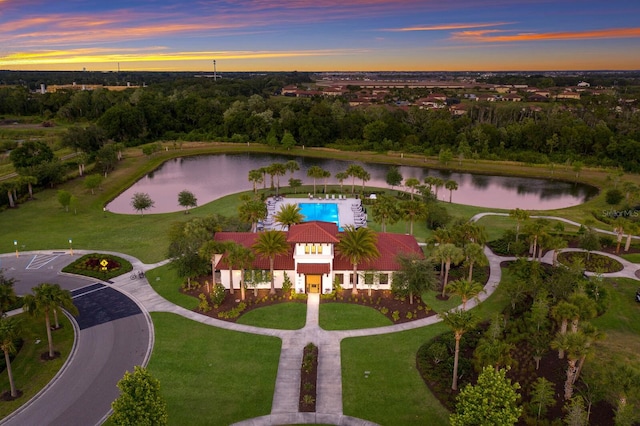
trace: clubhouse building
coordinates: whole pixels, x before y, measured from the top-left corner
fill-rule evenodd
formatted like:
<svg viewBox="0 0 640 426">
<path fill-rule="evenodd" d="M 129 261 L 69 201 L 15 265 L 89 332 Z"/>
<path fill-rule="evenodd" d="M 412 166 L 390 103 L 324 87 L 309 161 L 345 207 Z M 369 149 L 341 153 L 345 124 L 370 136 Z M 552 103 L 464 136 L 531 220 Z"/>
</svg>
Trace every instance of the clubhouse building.
<svg viewBox="0 0 640 426">
<path fill-rule="evenodd" d="M 335 282 L 346 289 L 352 288 L 354 282 L 353 267 L 348 258 L 341 257 L 335 249 L 342 235 L 336 223 L 319 221 L 312 221 L 292 225 L 288 231 L 283 231 L 290 246 L 287 253 L 275 257 L 274 268 L 275 288 L 281 288 L 287 278 L 296 293 L 332 293 Z M 377 246 L 380 256 L 370 261 L 362 262 L 357 265 L 358 276 L 355 280 L 358 289 L 372 288 L 385 290 L 391 288 L 392 274 L 401 268 L 395 258 L 401 253 L 423 255 L 422 251 L 413 235 L 386 233 L 377 233 Z M 248 288 L 270 288 L 269 268 L 269 259 L 256 254 L 253 265 L 245 271 L 245 281 Z M 250 249 L 256 243 L 259 234 L 248 232 L 217 232 L 214 241 L 225 242 L 235 242 Z M 230 270 L 226 260 L 226 256 L 222 256 L 214 267 L 220 272 L 221 283 L 226 289 L 230 289 L 231 273 L 236 289 L 241 281 L 240 270 Z"/>
</svg>

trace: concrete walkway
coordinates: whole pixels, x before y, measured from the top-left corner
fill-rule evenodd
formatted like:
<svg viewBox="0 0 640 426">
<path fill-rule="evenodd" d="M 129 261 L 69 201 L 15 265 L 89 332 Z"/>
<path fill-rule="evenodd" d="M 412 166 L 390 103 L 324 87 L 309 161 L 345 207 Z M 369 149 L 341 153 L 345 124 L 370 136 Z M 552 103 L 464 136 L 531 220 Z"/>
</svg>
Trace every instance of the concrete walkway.
<svg viewBox="0 0 640 426">
<path fill-rule="evenodd" d="M 424 327 L 441 321 L 436 315 L 419 320 L 383 327 L 342 331 L 326 331 L 319 327 L 319 312 L 320 296 L 316 294 L 308 294 L 306 324 L 301 330 L 279 330 L 248 326 L 219 320 L 185 309 L 168 301 L 155 292 L 146 279 L 131 279 L 129 273 L 111 280 L 111 284 L 132 297 L 148 312 L 170 312 L 201 323 L 229 330 L 278 337 L 283 341 L 277 374 L 271 414 L 247 420 L 234 424 L 238 426 L 259 426 L 293 424 L 328 424 L 350 426 L 374 426 L 375 423 L 343 415 L 342 402 L 341 355 L 341 341 L 346 338 L 368 336 L 392 333 Z M 319 356 L 316 413 L 298 413 L 300 378 L 303 349 L 308 343 L 314 343 L 319 349 Z M 489 261 L 490 274 L 484 290 L 477 299 L 468 300 L 466 309 L 471 309 L 486 299 L 496 290 L 501 278 L 501 262 L 516 260 L 516 257 L 504 257 L 495 254 L 486 246 L 484 251 Z M 602 275 L 606 277 L 622 277 L 640 280 L 640 266 L 608 253 L 596 252 L 616 259 L 623 264 L 623 271 Z M 167 263 L 167 261 L 151 264 L 144 264 L 132 257 L 119 253 L 112 253 L 127 259 L 132 263 L 134 270 L 146 271 Z M 552 263 L 552 251 L 543 256 L 542 262 Z M 485 213 L 474 216 L 471 220 L 474 221 L 489 214 Z M 560 218 L 547 217 L 579 225 Z M 564 249 L 570 251 L 579 249 Z"/>
<path fill-rule="evenodd" d="M 301 330 L 278 330 L 247 326 L 214 319 L 180 307 L 167 301 L 157 294 L 145 280 L 131 280 L 126 276 L 115 280 L 114 285 L 133 296 L 150 312 L 171 312 L 205 324 L 236 331 L 278 337 L 282 339 L 282 347 L 276 380 L 272 410 L 270 415 L 246 420 L 233 425 L 238 426 L 257 426 L 316 423 L 350 426 L 360 425 L 374 426 L 375 423 L 343 415 L 342 404 L 341 353 L 341 341 L 346 338 L 378 335 L 392 333 L 424 327 L 439 322 L 438 316 L 433 316 L 419 320 L 383 327 L 341 331 L 327 331 L 320 328 L 318 321 L 320 294 L 308 294 L 306 324 Z M 319 349 L 319 357 L 316 413 L 298 413 L 299 390 L 303 348 L 307 343 L 314 343 Z M 517 257 L 496 255 L 486 246 L 484 252 L 489 261 L 490 274 L 483 291 L 476 299 L 468 300 L 466 309 L 471 309 L 489 297 L 496 290 L 501 279 L 501 262 L 514 261 Z M 640 280 L 640 265 L 629 262 L 617 256 L 602 252 L 593 252 L 614 258 L 624 266 L 623 271 L 602 275 L 606 277 L 624 277 Z M 139 263 L 134 263 L 134 269 L 149 270 L 160 264 L 146 265 Z M 542 262 L 551 264 L 553 252 L 549 251 L 543 258 Z M 474 221 L 488 214 L 480 214 L 473 217 Z M 578 251 L 581 249 L 564 249 L 563 251 Z"/>
</svg>

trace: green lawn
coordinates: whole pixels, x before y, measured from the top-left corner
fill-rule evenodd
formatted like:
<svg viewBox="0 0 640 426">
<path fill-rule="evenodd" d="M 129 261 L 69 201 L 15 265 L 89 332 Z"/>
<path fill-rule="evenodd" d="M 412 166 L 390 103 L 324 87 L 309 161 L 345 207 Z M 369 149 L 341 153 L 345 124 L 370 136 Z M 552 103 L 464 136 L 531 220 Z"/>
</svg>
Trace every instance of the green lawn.
<svg viewBox="0 0 640 426">
<path fill-rule="evenodd" d="M 428 389 L 415 367 L 418 348 L 427 341 L 448 330 L 442 323 L 435 325 L 393 334 L 344 339 L 341 346 L 344 414 L 372 421 L 381 425 L 449 425 L 448 412 Z M 501 311 L 506 305 L 507 299 L 503 292 L 499 289 L 474 311 L 481 318 L 488 318 L 495 312 Z M 503 277 L 510 279 L 507 272 L 503 269 Z M 366 379 L 364 371 L 370 371 Z"/>
<path fill-rule="evenodd" d="M 341 303 L 333 303 L 324 301 L 320 304 L 319 315 L 319 324 L 322 329 L 327 330 L 347 330 L 387 326 L 394 323 L 376 309 L 371 307 Z"/>
<path fill-rule="evenodd" d="M 25 342 L 11 364 L 16 388 L 23 392 L 21 397 L 13 401 L 0 401 L 0 418 L 4 418 L 29 400 L 47 384 L 57 373 L 69 356 L 74 340 L 74 333 L 72 325 L 65 315 L 58 315 L 62 328 L 52 333 L 55 350 L 61 352 L 61 357 L 45 362 L 40 360 L 40 355 L 48 350 L 46 331 L 44 318 L 36 318 L 23 314 L 18 315 L 22 328 L 21 336 Z M 0 392 L 10 391 L 8 376 L 5 369 L 0 375 Z"/>
<path fill-rule="evenodd" d="M 270 337 L 229 331 L 208 326 L 168 313 L 151 313 L 155 329 L 155 345 L 148 369 L 160 382 L 163 395 L 167 401 L 170 425 L 227 425 L 241 420 L 270 414 L 281 347 L 281 339 Z"/>
<path fill-rule="evenodd" d="M 242 315 L 236 322 L 240 324 L 248 325 L 265 328 L 269 328 L 287 330 L 295 330 L 303 328 L 306 322 L 306 303 L 300 303 L 288 302 L 264 307 L 252 310 Z"/>
<path fill-rule="evenodd" d="M 168 264 L 167 264 L 148 271 L 145 274 L 147 279 L 156 292 L 169 301 L 179 306 L 192 310 L 196 309 L 198 305 L 198 299 L 184 294 L 179 291 L 181 286 L 182 281 L 177 274 L 175 270 Z"/>
<path fill-rule="evenodd" d="M 628 261 L 634 263 L 640 263 L 640 253 L 629 253 L 627 254 L 621 253 L 619 256 Z"/>
</svg>

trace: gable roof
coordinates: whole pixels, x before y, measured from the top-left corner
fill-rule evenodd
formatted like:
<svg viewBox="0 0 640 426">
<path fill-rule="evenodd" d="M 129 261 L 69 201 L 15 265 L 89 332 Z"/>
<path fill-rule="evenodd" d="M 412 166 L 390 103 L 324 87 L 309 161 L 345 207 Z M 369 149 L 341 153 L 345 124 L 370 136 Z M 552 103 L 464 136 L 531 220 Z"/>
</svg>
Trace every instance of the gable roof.
<svg viewBox="0 0 640 426">
<path fill-rule="evenodd" d="M 289 228 L 287 241 L 291 243 L 338 243 L 339 239 L 337 238 L 338 228 L 336 224 L 331 222 L 311 221 L 293 225 Z"/>
</svg>

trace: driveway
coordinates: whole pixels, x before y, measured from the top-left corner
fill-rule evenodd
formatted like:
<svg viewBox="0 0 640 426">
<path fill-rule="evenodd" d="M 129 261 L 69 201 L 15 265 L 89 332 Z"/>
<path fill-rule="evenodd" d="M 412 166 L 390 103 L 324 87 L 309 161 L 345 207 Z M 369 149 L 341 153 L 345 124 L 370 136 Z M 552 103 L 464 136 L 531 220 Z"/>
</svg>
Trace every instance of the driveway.
<svg viewBox="0 0 640 426">
<path fill-rule="evenodd" d="M 110 411 L 110 404 L 120 394 L 116 385 L 126 371 L 132 371 L 135 365 L 146 365 L 153 341 L 152 326 L 147 314 L 143 312 L 136 302 L 121 292 L 104 283 L 91 279 L 63 274 L 58 271 L 77 257 L 63 252 L 39 252 L 35 253 L 21 253 L 19 257 L 4 255 L 0 256 L 0 267 L 4 269 L 5 276 L 16 279 L 15 290 L 20 295 L 28 293 L 31 288 L 43 282 L 57 283 L 63 288 L 71 291 L 80 314 L 72 320 L 76 329 L 76 340 L 70 358 L 54 380 L 29 402 L 0 423 L 4 425 L 97 425 L 102 423 Z M 43 342 L 43 351 L 47 348 Z"/>
</svg>

